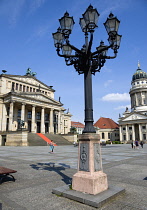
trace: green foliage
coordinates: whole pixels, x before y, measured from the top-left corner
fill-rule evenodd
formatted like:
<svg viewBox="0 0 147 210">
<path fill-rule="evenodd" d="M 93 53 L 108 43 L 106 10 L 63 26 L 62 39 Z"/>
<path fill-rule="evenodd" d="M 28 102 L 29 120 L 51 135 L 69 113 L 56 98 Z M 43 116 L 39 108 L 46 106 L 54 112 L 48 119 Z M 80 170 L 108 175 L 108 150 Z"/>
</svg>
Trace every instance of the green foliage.
<svg viewBox="0 0 147 210">
<path fill-rule="evenodd" d="M 77 133 L 77 131 L 75 127 L 71 127 L 70 129 L 70 133 Z"/>
</svg>

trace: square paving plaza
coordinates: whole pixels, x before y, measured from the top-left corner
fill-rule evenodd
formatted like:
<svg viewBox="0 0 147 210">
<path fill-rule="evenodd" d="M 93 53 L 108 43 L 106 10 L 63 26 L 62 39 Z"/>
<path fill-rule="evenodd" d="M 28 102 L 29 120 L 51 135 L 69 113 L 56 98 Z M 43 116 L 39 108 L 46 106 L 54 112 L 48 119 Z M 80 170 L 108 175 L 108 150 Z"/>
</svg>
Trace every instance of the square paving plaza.
<svg viewBox="0 0 147 210">
<path fill-rule="evenodd" d="M 96 208 L 62 197 L 52 194 L 52 189 L 58 187 L 71 183 L 72 177 L 77 172 L 78 147 L 74 147 L 73 145 L 67 146 L 56 146 L 53 154 L 49 153 L 50 148 L 47 146 L 19 147 L 20 146 L 14 147 L 6 146 L 0 147 L 0 166 L 18 170 L 14 175 L 16 182 L 11 181 L 3 182 L 0 186 L 0 202 L 3 210 L 11 209 L 20 210 L 26 209 L 33 210 L 63 210 L 74 210 L 78 209 L 83 210 L 91 210 Z M 109 186 L 111 185 L 125 188 L 125 193 L 109 201 L 98 209 L 110 210 L 108 209 L 118 210 L 122 209 L 124 210 L 147 209 L 147 143 L 142 150 L 142 148 L 136 149 L 132 149 L 130 144 L 126 144 L 122 145 L 108 145 L 102 147 L 103 172 L 107 174 Z"/>
</svg>

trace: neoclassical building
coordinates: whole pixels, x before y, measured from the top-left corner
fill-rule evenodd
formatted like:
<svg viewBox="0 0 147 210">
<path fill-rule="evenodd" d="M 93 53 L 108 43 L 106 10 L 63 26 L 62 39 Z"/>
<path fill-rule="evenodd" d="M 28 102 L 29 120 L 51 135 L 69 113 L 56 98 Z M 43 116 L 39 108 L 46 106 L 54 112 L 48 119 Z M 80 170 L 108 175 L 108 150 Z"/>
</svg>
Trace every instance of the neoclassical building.
<svg viewBox="0 0 147 210">
<path fill-rule="evenodd" d="M 17 131 L 21 129 L 21 127 L 29 132 L 36 133 L 49 133 L 62 134 L 66 134 L 70 131 L 71 119 L 71 114 L 63 108 L 63 104 L 60 101 L 60 96 L 58 101 L 54 99 L 54 91 L 53 86 L 49 86 L 40 81 L 35 77 L 35 73 L 31 72 L 31 69 L 27 69 L 27 73 L 23 76 L 17 75 L 1 74 L 0 77 L 0 132 L 8 132 Z"/>
<path fill-rule="evenodd" d="M 96 129 L 96 134 L 97 132 L 100 136 L 100 141 L 104 142 L 109 141 L 119 141 L 119 128 L 118 124 L 111 119 L 109 118 L 100 117 L 94 125 L 94 126 Z"/>
<path fill-rule="evenodd" d="M 140 67 L 140 65 L 138 62 L 138 68 L 134 74 L 133 75 L 131 83 L 132 86 L 129 93 L 130 94 L 131 102 L 131 112 L 130 112 L 127 107 L 126 110 L 123 114 L 123 115 L 119 117 L 119 123 L 120 129 L 119 127 L 120 133 L 120 141 L 125 142 L 131 141 L 133 140 L 146 141 L 147 139 L 147 73 L 143 71 Z"/>
</svg>

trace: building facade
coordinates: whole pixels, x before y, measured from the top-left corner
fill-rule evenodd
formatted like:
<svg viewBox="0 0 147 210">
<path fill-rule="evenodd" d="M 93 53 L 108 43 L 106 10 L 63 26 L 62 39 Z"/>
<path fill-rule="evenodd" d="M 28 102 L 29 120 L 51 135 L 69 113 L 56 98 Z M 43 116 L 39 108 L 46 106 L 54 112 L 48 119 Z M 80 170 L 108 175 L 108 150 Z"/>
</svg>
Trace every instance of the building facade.
<svg viewBox="0 0 147 210">
<path fill-rule="evenodd" d="M 119 141 L 119 125 L 111 119 L 109 118 L 107 118 L 101 117 L 94 125 L 94 126 L 96 129 L 96 134 L 97 132 L 100 136 L 101 141 Z"/>
<path fill-rule="evenodd" d="M 74 128 L 76 129 L 77 134 L 82 134 L 83 131 L 85 126 L 83 126 L 85 125 L 79 122 L 77 122 L 71 121 L 71 129 Z"/>
<path fill-rule="evenodd" d="M 31 69 L 28 69 L 25 76 L 16 75 L 2 74 L 0 76 L 0 132 L 4 132 L 17 131 L 23 128 L 29 132 L 36 133 L 49 133 L 62 134 L 66 134 L 70 131 L 71 121 L 71 114 L 66 110 L 61 102 L 54 99 L 54 93 L 55 91 L 52 86 L 47 85 L 35 78 L 35 74 L 31 72 Z"/>
<path fill-rule="evenodd" d="M 143 71 L 140 67 L 140 65 L 138 62 L 138 67 L 136 71 L 133 75 L 131 83 L 132 86 L 129 93 L 130 94 L 131 102 L 131 111 L 129 111 L 127 107 L 126 110 L 119 118 L 120 134 L 120 141 L 124 142 L 128 142 L 136 140 L 142 141 L 146 142 L 147 136 L 147 73 Z"/>
</svg>

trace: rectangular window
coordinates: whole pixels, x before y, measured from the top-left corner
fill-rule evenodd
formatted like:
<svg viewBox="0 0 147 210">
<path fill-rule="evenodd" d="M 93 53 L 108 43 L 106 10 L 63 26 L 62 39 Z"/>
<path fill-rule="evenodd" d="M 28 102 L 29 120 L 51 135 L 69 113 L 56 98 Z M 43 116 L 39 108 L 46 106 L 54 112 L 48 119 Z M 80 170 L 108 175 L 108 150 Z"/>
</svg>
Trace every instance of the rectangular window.
<svg viewBox="0 0 147 210">
<path fill-rule="evenodd" d="M 110 139 L 110 133 L 108 133 L 108 139 Z"/>
<path fill-rule="evenodd" d="M 32 117 L 32 112 L 30 111 L 28 111 L 28 119 L 31 119 Z"/>
<path fill-rule="evenodd" d="M 106 134 L 102 133 L 102 139 L 105 139 L 105 135 Z"/>
<path fill-rule="evenodd" d="M 37 118 L 36 116 L 37 120 L 41 120 L 41 112 L 37 112 Z"/>
<path fill-rule="evenodd" d="M 126 130 L 125 126 L 124 128 L 123 126 L 123 130 Z"/>
<path fill-rule="evenodd" d="M 19 91 L 22 91 L 22 85 L 20 83 Z"/>
<path fill-rule="evenodd" d="M 126 138 L 126 135 L 123 135 L 123 139 L 125 142 Z"/>
<path fill-rule="evenodd" d="M 7 114 L 9 117 L 10 108 L 11 107 L 7 107 Z"/>
<path fill-rule="evenodd" d="M 142 129 L 146 129 L 146 126 L 142 126 Z"/>
<path fill-rule="evenodd" d="M 25 85 L 23 85 L 23 92 L 25 92 Z"/>
<path fill-rule="evenodd" d="M 146 134 L 143 134 L 143 140 L 146 140 Z"/>
<path fill-rule="evenodd" d="M 132 135 L 130 135 L 130 140 L 132 140 Z"/>
<path fill-rule="evenodd" d="M 47 113 L 45 113 L 45 121 L 49 121 L 49 114 Z"/>
<path fill-rule="evenodd" d="M 12 82 L 12 91 L 14 91 L 14 88 L 15 84 L 16 83 Z"/>
<path fill-rule="evenodd" d="M 132 130 L 132 127 L 129 127 L 129 130 Z"/>
<path fill-rule="evenodd" d="M 16 83 L 16 90 L 18 90 L 18 83 Z"/>
<path fill-rule="evenodd" d="M 21 109 L 18 109 L 18 117 L 21 117 Z"/>
</svg>

